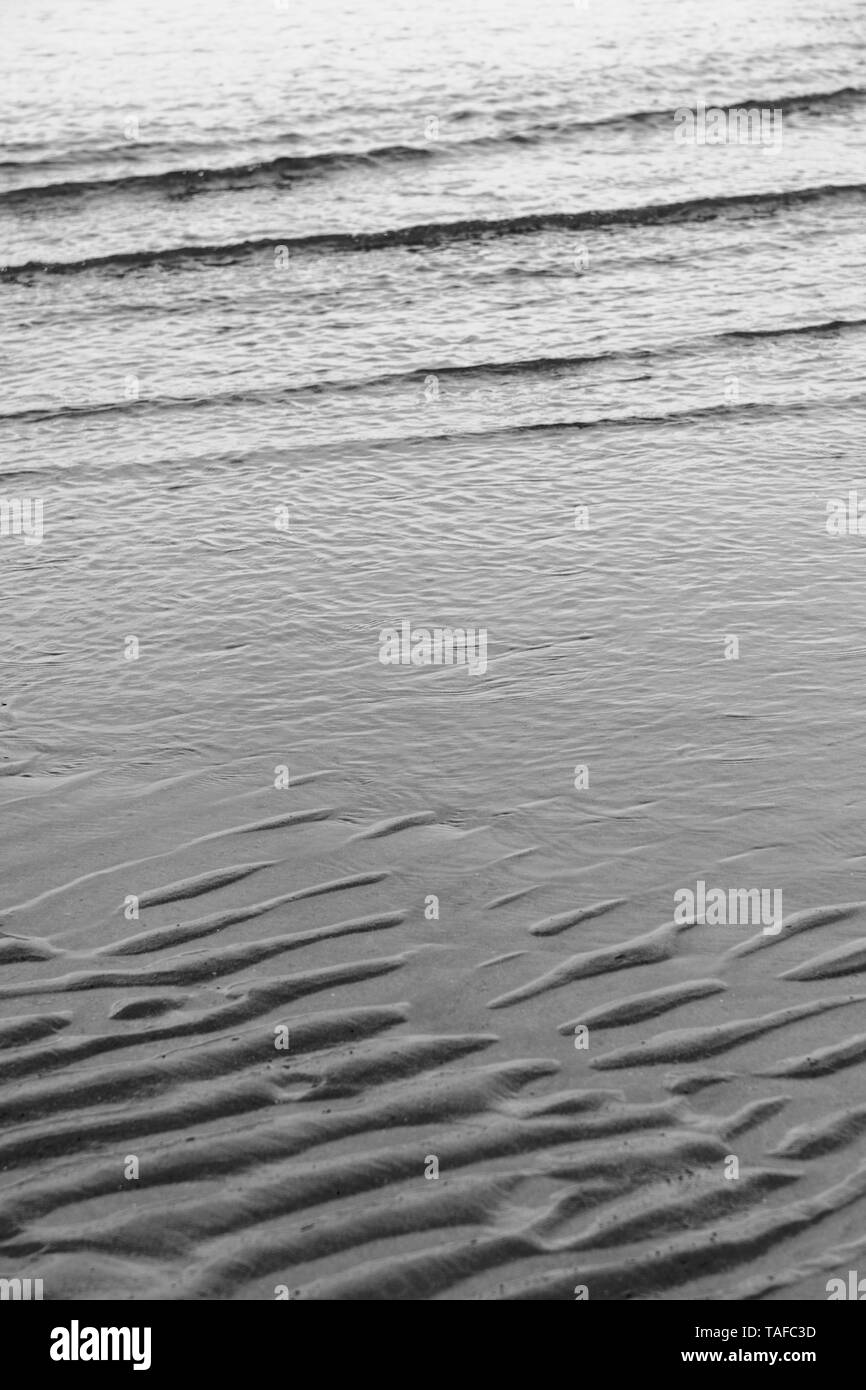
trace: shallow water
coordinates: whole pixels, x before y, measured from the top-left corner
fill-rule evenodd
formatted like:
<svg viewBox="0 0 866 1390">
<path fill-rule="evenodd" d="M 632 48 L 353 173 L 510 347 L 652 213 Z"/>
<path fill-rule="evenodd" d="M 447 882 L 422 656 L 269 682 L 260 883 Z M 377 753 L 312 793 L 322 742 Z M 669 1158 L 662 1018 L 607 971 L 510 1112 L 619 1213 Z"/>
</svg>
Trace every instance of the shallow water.
<svg viewBox="0 0 866 1390">
<path fill-rule="evenodd" d="M 864 537 L 827 534 L 827 502 L 863 488 L 866 343 L 863 18 L 859 5 L 558 4 L 420 5 L 231 6 L 212 0 L 197 6 L 12 5 L 0 65 L 1 479 L 5 497 L 43 499 L 44 539 L 0 538 L 4 618 L 0 747 L 9 906 L 58 890 L 57 902 L 18 913 L 39 938 L 83 927 L 77 875 L 109 869 L 113 902 L 131 890 L 112 828 L 167 853 L 202 827 L 278 813 L 277 768 L 335 779 L 323 798 L 346 830 L 423 812 L 422 867 L 388 835 L 385 862 L 420 902 L 440 873 L 452 889 L 448 968 L 419 968 L 412 998 L 430 1030 L 496 1028 L 505 1057 L 551 1057 L 557 1025 L 600 996 L 486 1014 L 486 1003 L 574 953 L 620 943 L 671 919 L 675 890 L 697 882 L 782 890 L 786 912 L 866 899 L 860 760 L 864 648 L 857 622 Z M 780 980 L 761 959 L 737 976 L 737 997 L 689 1003 L 670 1028 L 750 1017 L 857 989 L 857 973 L 813 987 Z M 403 622 L 486 630 L 487 669 L 390 667 L 379 662 L 380 632 Z M 781 109 L 782 146 L 676 146 L 673 111 L 701 100 Z M 613 977 L 619 997 L 710 974 L 749 927 L 691 932 L 687 958 Z M 540 947 L 526 928 L 548 916 L 616 898 L 621 906 Z M 854 918 L 783 950 L 785 970 L 857 936 Z M 465 984 L 484 957 L 529 947 L 545 956 L 494 968 L 490 988 Z M 767 1095 L 763 1053 L 738 1073 L 736 1101 Z M 862 1004 L 827 1016 L 824 1046 L 862 1027 Z M 851 1171 L 851 1148 L 831 1173 L 803 1172 L 804 1191 Z M 837 1079 L 843 1107 L 857 1100 L 859 1067 Z M 828 1099 L 812 1087 L 795 1101 L 813 1121 Z M 625 1089 L 630 1103 L 659 1099 L 638 1073 Z M 738 1297 L 721 1276 L 701 1296 Z M 776 1034 L 777 1060 L 805 1049 Z M 184 855 L 156 885 L 191 873 Z M 487 901 L 521 892 L 501 918 Z M 649 1273 L 637 1296 L 669 1287 Z M 442 1295 L 421 1280 L 407 1296 Z"/>
</svg>

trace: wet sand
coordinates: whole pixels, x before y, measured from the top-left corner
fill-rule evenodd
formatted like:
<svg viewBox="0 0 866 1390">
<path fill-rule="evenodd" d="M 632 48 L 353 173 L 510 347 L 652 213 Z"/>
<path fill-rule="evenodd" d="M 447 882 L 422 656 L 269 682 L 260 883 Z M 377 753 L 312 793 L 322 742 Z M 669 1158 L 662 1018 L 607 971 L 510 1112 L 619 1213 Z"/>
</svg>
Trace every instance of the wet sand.
<svg viewBox="0 0 866 1390">
<path fill-rule="evenodd" d="M 648 920 L 627 901 L 589 902 L 574 878 L 552 872 L 549 858 L 498 823 L 459 829 L 425 807 L 394 817 L 357 816 L 338 773 L 308 774 L 286 789 L 239 793 L 236 776 L 205 774 L 132 785 L 130 778 L 2 779 L 3 812 L 16 862 L 0 938 L 0 1220 L 6 1277 L 43 1277 L 47 1298 L 138 1299 L 572 1299 L 581 1285 L 591 1298 L 822 1298 L 825 1279 L 861 1258 L 866 1243 L 855 1217 L 866 1195 L 866 1165 L 854 1161 L 866 1124 L 862 1087 L 866 903 L 828 904 L 789 917 L 777 937 Z"/>
</svg>

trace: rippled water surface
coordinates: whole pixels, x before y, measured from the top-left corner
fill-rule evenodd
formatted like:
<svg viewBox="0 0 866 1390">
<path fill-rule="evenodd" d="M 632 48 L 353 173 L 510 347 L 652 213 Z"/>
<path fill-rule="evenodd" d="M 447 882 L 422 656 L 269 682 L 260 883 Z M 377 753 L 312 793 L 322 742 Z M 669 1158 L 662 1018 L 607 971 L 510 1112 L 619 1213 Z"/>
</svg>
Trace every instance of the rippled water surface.
<svg viewBox="0 0 866 1390">
<path fill-rule="evenodd" d="M 126 829 L 147 839 L 175 800 L 137 800 L 138 789 L 200 774 L 211 789 L 180 812 L 189 827 L 213 795 L 268 798 L 277 766 L 335 777 L 343 818 L 353 825 L 420 813 L 448 833 L 494 834 L 498 855 L 538 854 L 534 872 L 509 865 L 500 892 L 535 896 L 506 919 L 520 926 L 582 903 L 622 900 L 577 949 L 604 947 L 670 920 L 675 889 L 697 881 L 781 887 L 787 912 L 866 900 L 861 747 L 866 648 L 858 617 L 866 538 L 827 533 L 827 503 L 866 488 L 865 10 L 855 1 L 715 5 L 634 0 L 413 4 L 44 3 L 8 0 L 0 58 L 0 496 L 43 500 L 44 540 L 0 539 L 3 626 L 0 773 L 7 772 L 9 903 L 28 904 L 54 880 L 44 857 L 78 773 L 130 791 Z M 486 629 L 487 670 L 381 665 L 380 631 L 403 623 Z M 773 144 L 677 145 L 673 113 L 700 102 L 780 111 L 782 138 Z M 432 875 L 451 866 L 466 932 L 495 889 L 465 851 L 433 837 L 423 853 Z M 692 1005 L 689 1025 L 790 1008 L 817 993 L 744 976 L 738 1003 Z M 514 1026 L 521 1046 L 565 1019 L 574 1002 Z M 426 983 L 430 1027 L 449 1021 L 448 985 Z M 45 801 L 42 858 L 23 814 L 37 792 Z M 488 993 L 517 988 L 543 970 L 519 961 Z M 802 1175 L 806 1195 L 850 1172 L 850 1149 L 836 1172 Z M 86 868 L 120 863 L 93 831 Z M 858 1068 L 837 1079 L 843 1108 L 856 1101 Z M 222 1274 L 190 1296 L 223 1296 L 236 1276 Z M 112 819 L 114 803 L 90 791 L 87 814 Z M 403 1296 L 437 1296 L 447 1285 L 408 1281 Z M 461 1014 L 460 1027 L 488 1026 L 482 1003 Z M 802 1103 L 804 1122 L 821 1111 L 817 1094 Z M 477 928 L 492 957 L 498 930 Z M 738 1296 L 717 1282 L 700 1296 Z M 639 1080 L 628 1099 L 656 1098 Z M 368 1296 L 338 1285 L 327 1296 Z"/>
</svg>

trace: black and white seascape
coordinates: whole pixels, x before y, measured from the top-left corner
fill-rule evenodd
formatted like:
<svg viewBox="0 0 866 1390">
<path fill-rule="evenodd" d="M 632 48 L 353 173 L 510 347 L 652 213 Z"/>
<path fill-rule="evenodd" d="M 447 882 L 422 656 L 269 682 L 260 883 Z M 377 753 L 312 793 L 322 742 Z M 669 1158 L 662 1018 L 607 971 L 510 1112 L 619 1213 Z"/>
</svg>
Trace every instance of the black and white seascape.
<svg viewBox="0 0 866 1390">
<path fill-rule="evenodd" d="M 866 647 L 858 617 L 866 563 L 866 21 L 861 0 L 434 0 L 43 0 L 3 0 L 0 71 L 0 1295 L 50 1300 L 799 1300 L 866 1297 L 866 849 L 862 756 Z"/>
</svg>

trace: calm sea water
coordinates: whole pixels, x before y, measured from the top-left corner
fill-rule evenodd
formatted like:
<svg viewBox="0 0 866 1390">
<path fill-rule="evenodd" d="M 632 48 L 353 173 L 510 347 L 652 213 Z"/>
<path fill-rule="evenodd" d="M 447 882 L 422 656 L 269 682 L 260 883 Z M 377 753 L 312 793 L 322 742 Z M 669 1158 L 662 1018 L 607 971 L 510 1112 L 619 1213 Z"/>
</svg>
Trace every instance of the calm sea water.
<svg viewBox="0 0 866 1390">
<path fill-rule="evenodd" d="M 865 485 L 866 362 L 864 13 L 861 3 L 562 2 L 250 4 L 5 1 L 0 59 L 0 355 L 0 486 L 5 497 L 43 500 L 44 540 L 0 539 L 3 627 L 0 759 L 43 775 L 120 765 L 144 780 L 196 765 L 339 767 L 364 806 L 431 807 L 453 823 L 507 816 L 564 858 L 596 864 L 599 891 L 653 891 L 735 860 L 763 882 L 784 883 L 791 909 L 853 877 L 863 851 L 859 759 L 865 645 L 858 620 L 866 538 L 827 535 L 826 502 Z M 486 628 L 489 669 L 391 669 L 378 662 L 379 630 L 403 622 Z M 700 102 L 771 107 L 782 113 L 782 144 L 677 145 L 674 111 Z M 575 766 L 589 767 L 589 787 L 575 790 Z"/>
</svg>

